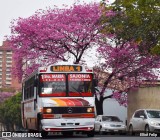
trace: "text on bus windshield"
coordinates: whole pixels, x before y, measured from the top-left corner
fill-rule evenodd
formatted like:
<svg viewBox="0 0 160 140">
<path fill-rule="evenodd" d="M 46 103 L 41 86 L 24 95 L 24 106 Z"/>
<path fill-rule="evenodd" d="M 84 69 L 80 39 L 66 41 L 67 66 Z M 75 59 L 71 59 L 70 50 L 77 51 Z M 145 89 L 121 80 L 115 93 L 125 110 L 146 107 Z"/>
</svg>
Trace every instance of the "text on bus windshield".
<svg viewBox="0 0 160 140">
<path fill-rule="evenodd" d="M 67 88 L 68 90 L 68 95 L 71 96 L 92 96 L 92 74 L 68 74 L 67 78 L 65 74 L 41 74 L 40 77 L 40 94 L 44 95 L 53 96 L 67 96 Z"/>
</svg>

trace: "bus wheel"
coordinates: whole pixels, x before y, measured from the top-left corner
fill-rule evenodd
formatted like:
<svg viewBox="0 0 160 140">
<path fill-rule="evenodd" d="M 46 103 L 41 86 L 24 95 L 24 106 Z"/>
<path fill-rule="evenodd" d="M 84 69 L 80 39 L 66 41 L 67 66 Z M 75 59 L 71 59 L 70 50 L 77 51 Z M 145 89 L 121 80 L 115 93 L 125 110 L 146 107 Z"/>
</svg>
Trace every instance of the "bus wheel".
<svg viewBox="0 0 160 140">
<path fill-rule="evenodd" d="M 26 129 L 28 133 L 33 133 L 30 131 L 32 130 L 28 128 L 28 124 L 26 120 Z"/>
<path fill-rule="evenodd" d="M 43 131 L 41 131 L 41 135 L 43 139 L 44 138 L 47 137 L 48 133 L 49 132 Z"/>
<path fill-rule="evenodd" d="M 41 134 L 42 138 L 47 137 L 48 133 L 48 132 L 43 130 L 42 128 L 42 124 L 40 119 L 38 122 L 38 130 Z"/>
<path fill-rule="evenodd" d="M 94 135 L 95 135 L 93 130 L 88 132 L 87 131 L 87 136 L 90 137 L 94 137 Z"/>
</svg>

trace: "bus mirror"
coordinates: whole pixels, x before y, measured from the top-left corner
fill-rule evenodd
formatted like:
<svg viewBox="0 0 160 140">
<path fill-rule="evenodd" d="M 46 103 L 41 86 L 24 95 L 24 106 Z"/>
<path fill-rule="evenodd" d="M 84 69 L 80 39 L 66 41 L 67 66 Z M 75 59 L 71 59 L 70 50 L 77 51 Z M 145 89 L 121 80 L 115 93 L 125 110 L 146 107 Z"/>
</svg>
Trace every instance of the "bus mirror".
<svg viewBox="0 0 160 140">
<path fill-rule="evenodd" d="M 38 82 L 37 78 L 34 82 L 34 86 L 35 88 L 38 84 Z"/>
<path fill-rule="evenodd" d="M 97 79 L 93 79 L 93 83 L 95 87 L 98 86 L 98 80 Z"/>
</svg>

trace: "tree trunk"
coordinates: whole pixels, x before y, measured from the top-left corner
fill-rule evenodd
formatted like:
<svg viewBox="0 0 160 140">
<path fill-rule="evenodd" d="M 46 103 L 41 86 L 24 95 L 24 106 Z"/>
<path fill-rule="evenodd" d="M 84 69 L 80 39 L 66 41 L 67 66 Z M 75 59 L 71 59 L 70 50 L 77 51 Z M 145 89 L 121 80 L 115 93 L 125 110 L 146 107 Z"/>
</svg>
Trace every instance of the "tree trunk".
<svg viewBox="0 0 160 140">
<path fill-rule="evenodd" d="M 111 95 L 103 97 L 104 96 L 100 96 L 100 99 L 97 98 L 97 96 L 95 96 L 95 100 L 96 110 L 96 114 L 99 115 L 103 115 L 103 101 L 106 99 L 114 97 L 113 96 L 113 94 L 111 94 Z"/>
<path fill-rule="evenodd" d="M 96 95 L 95 97 L 95 101 L 96 109 L 96 114 L 99 115 L 103 115 L 103 96 L 100 96 L 100 97 L 99 101 Z"/>
</svg>

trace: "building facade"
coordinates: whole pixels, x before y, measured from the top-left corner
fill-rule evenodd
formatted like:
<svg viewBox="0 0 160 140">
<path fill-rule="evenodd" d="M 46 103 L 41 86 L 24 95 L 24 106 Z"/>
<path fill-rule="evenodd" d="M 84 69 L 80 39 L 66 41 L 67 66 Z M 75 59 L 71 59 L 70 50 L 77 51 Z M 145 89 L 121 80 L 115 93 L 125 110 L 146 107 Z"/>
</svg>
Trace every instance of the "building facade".
<svg viewBox="0 0 160 140">
<path fill-rule="evenodd" d="M 2 45 L 1 47 L 0 45 L 0 88 L 12 88 L 16 90 L 20 90 L 21 88 L 21 83 L 19 83 L 17 77 L 16 79 L 12 73 L 12 67 L 14 66 L 14 62 L 12 58 L 13 53 L 9 46 L 9 43 L 6 41 L 4 41 Z"/>
</svg>

